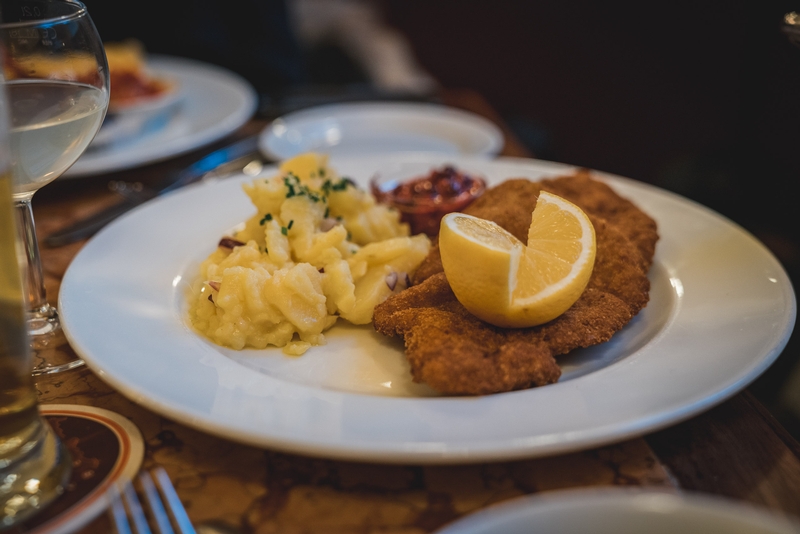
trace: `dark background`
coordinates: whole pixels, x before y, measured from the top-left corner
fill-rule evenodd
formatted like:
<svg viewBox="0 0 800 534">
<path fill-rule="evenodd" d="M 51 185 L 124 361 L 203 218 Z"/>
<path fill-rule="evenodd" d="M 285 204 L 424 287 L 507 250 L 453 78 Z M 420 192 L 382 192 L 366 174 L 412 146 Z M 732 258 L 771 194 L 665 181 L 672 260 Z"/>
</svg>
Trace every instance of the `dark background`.
<svg viewBox="0 0 800 534">
<path fill-rule="evenodd" d="M 668 187 L 751 225 L 793 223 L 793 199 L 789 188 L 800 169 L 800 52 L 780 30 L 782 16 L 794 7 L 789 2 L 657 2 L 638 5 L 586 1 L 530 2 L 465 0 L 457 3 L 419 0 L 398 0 L 386 2 L 387 19 L 410 39 L 420 62 L 445 86 L 478 88 L 515 128 L 539 157 L 591 167 Z"/>
</svg>

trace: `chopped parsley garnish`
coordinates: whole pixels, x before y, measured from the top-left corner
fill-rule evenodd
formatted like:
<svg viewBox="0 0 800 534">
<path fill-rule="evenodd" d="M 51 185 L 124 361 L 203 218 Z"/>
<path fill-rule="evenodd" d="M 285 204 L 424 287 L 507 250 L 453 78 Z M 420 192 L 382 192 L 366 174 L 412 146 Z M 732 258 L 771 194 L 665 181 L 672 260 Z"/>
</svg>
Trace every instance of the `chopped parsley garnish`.
<svg viewBox="0 0 800 534">
<path fill-rule="evenodd" d="M 272 215 L 269 213 L 268 213 L 264 215 L 264 216 L 259 222 L 260 225 L 264 225 L 267 222 L 272 220 Z"/>
<path fill-rule="evenodd" d="M 286 194 L 286 198 L 290 198 L 296 195 L 295 186 L 300 186 L 299 179 L 291 172 L 286 175 L 283 180 L 285 185 L 288 190 Z"/>
<path fill-rule="evenodd" d="M 299 178 L 290 171 L 283 179 L 285 187 L 287 188 L 287 192 L 284 198 L 290 198 L 296 196 L 306 196 L 314 202 L 325 201 L 324 197 L 319 194 L 300 182 Z"/>
<path fill-rule="evenodd" d="M 332 191 L 343 191 L 349 186 L 357 187 L 355 183 L 352 179 L 346 177 L 342 177 L 338 182 L 334 182 L 330 180 L 326 180 L 323 184 L 322 188 L 325 193 L 328 194 Z"/>
<path fill-rule="evenodd" d="M 344 177 L 335 182 L 329 179 L 324 182 L 322 186 L 322 190 L 326 195 L 333 191 L 343 191 L 349 186 L 357 187 L 355 183 L 351 178 Z"/>
</svg>

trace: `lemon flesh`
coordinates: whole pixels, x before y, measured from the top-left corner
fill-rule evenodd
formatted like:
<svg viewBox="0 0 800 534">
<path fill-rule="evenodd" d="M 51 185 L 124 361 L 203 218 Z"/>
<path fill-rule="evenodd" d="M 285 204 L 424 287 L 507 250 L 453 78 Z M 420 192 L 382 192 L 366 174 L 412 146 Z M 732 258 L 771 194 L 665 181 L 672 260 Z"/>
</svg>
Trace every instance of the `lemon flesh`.
<svg viewBox="0 0 800 534">
<path fill-rule="evenodd" d="M 590 220 L 580 208 L 558 196 L 542 192 L 533 213 L 526 245 L 495 223 L 461 213 L 450 213 L 442 219 L 439 244 L 445 274 L 456 297 L 472 314 L 485 321 L 500 327 L 530 327 L 548 322 L 563 314 L 582 294 L 592 273 L 596 251 L 595 232 Z"/>
</svg>

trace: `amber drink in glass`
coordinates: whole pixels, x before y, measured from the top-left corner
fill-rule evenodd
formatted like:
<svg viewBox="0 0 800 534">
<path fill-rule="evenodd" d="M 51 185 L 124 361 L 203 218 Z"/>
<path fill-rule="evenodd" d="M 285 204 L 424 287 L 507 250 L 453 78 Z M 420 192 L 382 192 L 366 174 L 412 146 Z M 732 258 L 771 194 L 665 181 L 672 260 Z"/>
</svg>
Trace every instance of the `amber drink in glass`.
<svg viewBox="0 0 800 534">
<path fill-rule="evenodd" d="M 31 372 L 32 364 L 21 273 L 25 265 L 20 260 L 22 256 L 12 200 L 12 185 L 8 139 L 7 101 L 4 92 L 0 89 L 0 531 L 10 528 L 34 514 L 60 495 L 70 471 L 69 457 L 61 442 L 39 413 L 37 395 Z"/>
</svg>

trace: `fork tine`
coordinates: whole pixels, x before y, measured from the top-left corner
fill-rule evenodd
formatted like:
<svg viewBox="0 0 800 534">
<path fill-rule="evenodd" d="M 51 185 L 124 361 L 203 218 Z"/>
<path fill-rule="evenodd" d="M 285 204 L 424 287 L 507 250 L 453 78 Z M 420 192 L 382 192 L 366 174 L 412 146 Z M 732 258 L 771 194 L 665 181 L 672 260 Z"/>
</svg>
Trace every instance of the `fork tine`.
<svg viewBox="0 0 800 534">
<path fill-rule="evenodd" d="M 152 534 L 147 524 L 147 520 L 135 491 L 132 482 L 128 482 L 123 487 L 122 492 L 128 513 L 128 514 L 132 521 L 137 534 Z"/>
<path fill-rule="evenodd" d="M 111 501 L 111 515 L 118 534 L 132 534 L 127 518 L 125 509 L 120 497 L 119 486 L 112 486 L 108 494 Z"/>
<path fill-rule="evenodd" d="M 139 480 L 143 489 L 145 500 L 150 510 L 157 527 L 160 534 L 174 534 L 169 517 L 163 505 L 160 497 L 156 489 L 150 474 L 146 472 L 142 472 L 139 476 Z"/>
<path fill-rule="evenodd" d="M 158 534 L 175 534 L 173 524 L 177 526 L 178 534 L 196 534 L 183 506 L 164 468 L 157 468 L 149 473 L 143 470 L 138 477 L 145 503 Z M 131 480 L 122 485 L 118 484 L 109 489 L 108 496 L 110 503 L 110 513 L 118 534 L 132 534 L 133 530 L 137 534 L 151 534 L 148 521 Z M 152 477 L 156 479 L 155 484 Z"/>
<path fill-rule="evenodd" d="M 180 500 L 166 472 L 163 468 L 159 467 L 151 471 L 159 486 L 174 520 L 181 534 L 195 534 L 195 530 L 191 523 L 183 505 Z"/>
</svg>

